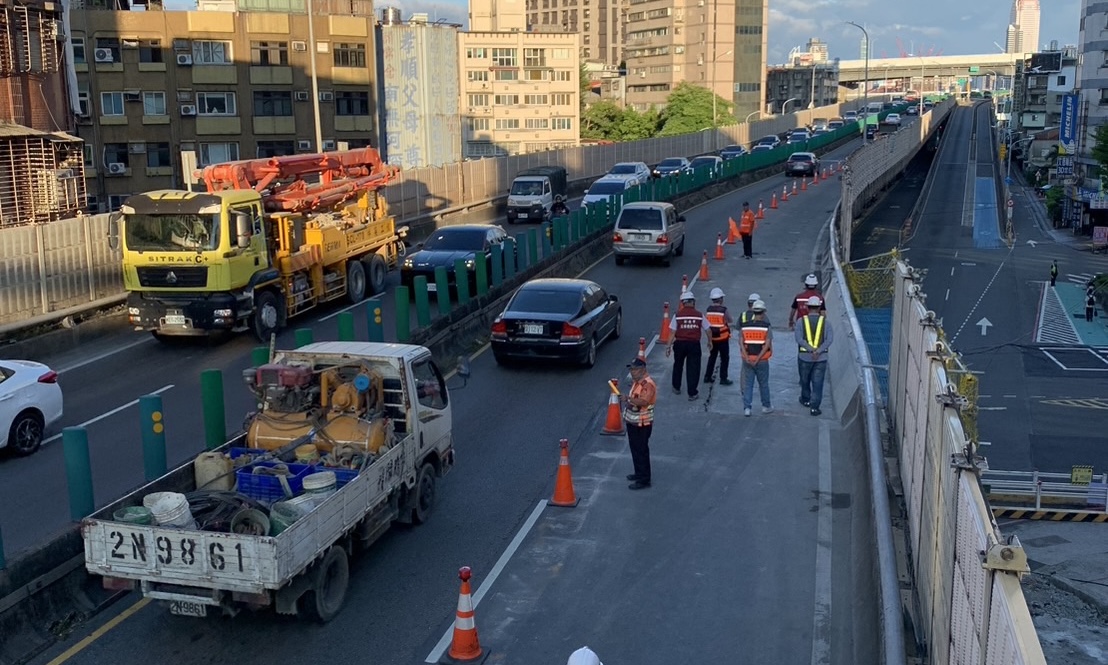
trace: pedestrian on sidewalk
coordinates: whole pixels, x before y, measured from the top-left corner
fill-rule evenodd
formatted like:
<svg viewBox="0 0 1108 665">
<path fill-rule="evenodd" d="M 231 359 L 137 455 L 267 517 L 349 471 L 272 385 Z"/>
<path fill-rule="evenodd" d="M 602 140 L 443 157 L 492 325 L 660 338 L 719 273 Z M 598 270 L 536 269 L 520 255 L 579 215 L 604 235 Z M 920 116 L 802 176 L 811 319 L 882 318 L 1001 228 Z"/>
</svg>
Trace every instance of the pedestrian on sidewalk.
<svg viewBox="0 0 1108 665">
<path fill-rule="evenodd" d="M 804 406 L 810 408 L 810 415 L 821 416 L 822 391 L 827 367 L 827 350 L 833 340 L 833 330 L 820 309 L 822 298 L 813 295 L 807 303 L 809 313 L 796 322 L 794 337 L 798 345 L 798 370 L 801 393 L 799 401 Z"/>
<path fill-rule="evenodd" d="M 727 307 L 723 305 L 724 292 L 716 286 L 710 293 L 712 304 L 707 307 L 705 317 L 710 325 L 710 350 L 703 380 L 706 384 L 715 382 L 713 377 L 717 356 L 720 363 L 720 384 L 726 386 L 733 384 L 729 377 L 729 348 L 730 332 L 734 322 L 728 311 Z"/>
<path fill-rule="evenodd" d="M 673 356 L 672 387 L 675 394 L 681 395 L 682 371 L 687 381 L 688 398 L 691 402 L 699 398 L 698 390 L 702 356 L 701 337 L 705 338 L 711 346 L 709 321 L 695 307 L 695 296 L 687 290 L 680 296 L 681 305 L 670 323 L 671 337 L 666 349 L 666 357 Z"/>
<path fill-rule="evenodd" d="M 1095 290 L 1091 287 L 1087 291 L 1085 305 L 1085 318 L 1087 322 L 1093 322 L 1095 314 L 1096 302 Z"/>
<path fill-rule="evenodd" d="M 755 378 L 758 383 L 763 414 L 773 413 L 771 402 L 769 384 L 769 361 L 772 355 L 772 330 L 765 315 L 766 304 L 758 299 L 752 306 L 753 318 L 740 326 L 741 344 L 741 354 L 743 359 L 742 376 L 743 387 L 742 396 L 745 416 L 749 417 L 752 413 L 753 391 Z"/>
<path fill-rule="evenodd" d="M 804 289 L 795 296 L 791 304 L 791 309 L 788 322 L 789 329 L 793 331 L 795 322 L 809 313 L 809 304 L 812 298 L 816 298 L 819 302 L 817 309 L 821 310 L 825 309 L 822 294 L 818 287 L 819 283 L 815 274 L 807 274 L 804 280 Z"/>
<path fill-rule="evenodd" d="M 651 487 L 651 473 L 649 444 L 654 418 L 654 409 L 657 391 L 655 381 L 647 374 L 647 362 L 641 358 L 635 358 L 628 366 L 632 381 L 632 385 L 626 396 L 621 398 L 623 402 L 623 414 L 633 465 L 633 473 L 626 476 L 632 482 L 628 489 L 636 490 Z"/>
<path fill-rule="evenodd" d="M 760 295 L 756 293 L 751 293 L 748 298 L 747 308 L 744 312 L 740 314 L 740 325 L 748 321 L 753 319 L 753 303 L 761 299 Z"/>
<path fill-rule="evenodd" d="M 1057 260 L 1053 260 L 1050 270 L 1050 286 L 1055 287 L 1058 274 L 1058 269 Z"/>
<path fill-rule="evenodd" d="M 751 211 L 748 202 L 743 202 L 742 206 L 743 210 L 741 217 L 738 231 L 743 245 L 744 258 L 748 259 L 752 259 L 752 237 L 755 229 L 756 221 L 755 213 Z"/>
</svg>

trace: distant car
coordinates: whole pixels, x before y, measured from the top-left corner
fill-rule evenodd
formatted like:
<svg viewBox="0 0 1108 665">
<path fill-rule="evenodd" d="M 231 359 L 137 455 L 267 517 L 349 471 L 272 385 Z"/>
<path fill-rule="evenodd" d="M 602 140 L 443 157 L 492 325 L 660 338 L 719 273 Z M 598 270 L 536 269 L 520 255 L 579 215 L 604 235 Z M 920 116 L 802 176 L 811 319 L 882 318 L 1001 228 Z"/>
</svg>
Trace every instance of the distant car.
<svg viewBox="0 0 1108 665">
<path fill-rule="evenodd" d="M 683 157 L 672 157 L 663 160 L 656 165 L 653 172 L 656 177 L 666 177 L 690 172 L 689 164 L 689 160 Z"/>
<path fill-rule="evenodd" d="M 642 184 L 648 182 L 651 177 L 651 170 L 644 162 L 622 162 L 615 165 L 610 169 L 606 177 L 621 178 L 632 181 L 632 184 Z"/>
<path fill-rule="evenodd" d="M 790 133 L 785 145 L 796 145 L 805 143 L 811 139 L 811 134 L 806 130 L 797 130 Z"/>
<path fill-rule="evenodd" d="M 768 145 L 772 148 L 776 148 L 781 144 L 781 140 L 779 136 L 775 135 L 768 135 L 759 139 L 756 143 L 756 145 Z"/>
<path fill-rule="evenodd" d="M 476 284 L 475 266 L 478 259 L 485 261 L 487 266 L 494 245 L 501 245 L 508 236 L 502 226 L 491 224 L 466 224 L 443 227 L 434 231 L 426 241 L 417 245 L 415 253 L 409 253 L 403 260 L 400 271 L 401 284 L 412 288 L 416 276 L 423 276 L 427 278 L 429 292 L 436 292 L 435 271 L 436 267 L 445 267 L 451 289 L 455 287 L 455 261 L 461 259 L 466 262 L 472 285 Z"/>
<path fill-rule="evenodd" d="M 713 176 L 718 176 L 722 170 L 723 159 L 721 157 L 712 155 L 707 155 L 694 158 L 690 163 L 690 169 L 694 171 L 703 168 L 710 168 Z"/>
<path fill-rule="evenodd" d="M 856 121 L 858 118 L 858 112 L 853 110 L 845 111 L 843 115 L 843 120 L 848 122 L 851 121 Z"/>
<path fill-rule="evenodd" d="M 867 139 L 875 139 L 880 135 L 878 125 L 876 124 L 867 124 L 865 130 L 865 135 Z"/>
<path fill-rule="evenodd" d="M 810 152 L 796 152 L 789 157 L 786 163 L 785 170 L 785 174 L 789 176 L 813 176 L 818 174 L 820 166 L 819 160 L 815 154 Z"/>
<path fill-rule="evenodd" d="M 828 127 L 827 127 L 829 131 L 834 131 L 841 128 L 845 125 L 845 118 L 832 118 L 828 123 Z"/>
<path fill-rule="evenodd" d="M 765 152 L 774 150 L 776 147 L 769 144 L 764 144 L 760 143 L 753 146 L 750 153 Z"/>
<path fill-rule="evenodd" d="M 736 158 L 748 153 L 748 150 L 744 146 L 738 145 L 729 145 L 720 150 L 720 156 L 724 161 Z"/>
<path fill-rule="evenodd" d="M 557 359 L 573 361 L 588 367 L 595 366 L 598 346 L 608 338 L 618 339 L 622 332 L 622 309 L 617 297 L 609 294 L 597 283 L 581 279 L 533 279 L 520 286 L 491 326 L 490 344 L 496 363 L 502 364 L 515 359 Z"/>
<path fill-rule="evenodd" d="M 901 123 L 901 116 L 897 113 L 889 113 L 885 118 L 884 123 L 890 125 L 899 126 Z"/>
<path fill-rule="evenodd" d="M 31 455 L 39 449 L 49 428 L 63 416 L 63 397 L 61 389 L 57 382 L 58 375 L 46 365 L 37 362 L 18 360 L 0 360 L 0 449 L 6 448 L 15 454 L 21 456 Z"/>
<path fill-rule="evenodd" d="M 622 265 L 627 258 L 634 257 L 658 259 L 666 266 L 670 265 L 673 256 L 683 256 L 685 245 L 685 218 L 677 214 L 676 210 L 672 204 L 664 202 L 633 202 L 623 206 L 614 225 L 613 238 L 613 254 L 617 265 Z"/>
<path fill-rule="evenodd" d="M 582 205 L 586 205 L 590 203 L 609 200 L 615 195 L 624 193 L 629 188 L 638 184 L 637 182 L 617 176 L 605 176 L 594 182 L 589 188 L 582 200 Z"/>
<path fill-rule="evenodd" d="M 924 109 L 929 109 L 933 108 L 934 104 L 932 101 L 924 101 L 923 105 Z"/>
<path fill-rule="evenodd" d="M 918 105 L 910 105 L 905 110 L 905 115 L 910 116 L 914 116 L 919 114 L 919 109 Z"/>
</svg>

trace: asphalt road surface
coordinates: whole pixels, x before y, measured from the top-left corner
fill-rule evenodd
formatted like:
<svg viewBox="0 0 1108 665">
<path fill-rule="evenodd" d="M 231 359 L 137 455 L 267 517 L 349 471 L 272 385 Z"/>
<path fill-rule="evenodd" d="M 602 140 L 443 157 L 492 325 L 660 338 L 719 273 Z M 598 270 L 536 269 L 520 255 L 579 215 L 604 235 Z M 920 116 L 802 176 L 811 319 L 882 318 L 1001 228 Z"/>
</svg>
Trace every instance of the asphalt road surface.
<svg viewBox="0 0 1108 665">
<path fill-rule="evenodd" d="M 266 613 L 226 619 L 192 620 L 175 617 L 133 595 L 96 620 L 106 628 L 82 643 L 98 625 L 82 626 L 68 641 L 36 661 L 45 663 L 69 648 L 61 662 L 90 663 L 319 661 L 397 663 L 422 661 L 450 624 L 457 596 L 456 573 L 460 564 L 488 572 L 552 488 L 558 438 L 594 440 L 605 411 L 608 378 L 622 376 L 642 337 L 651 338 L 659 326 L 662 300 L 676 301 L 682 274 L 696 275 L 702 251 L 714 247 L 716 235 L 744 201 L 766 200 L 788 180 L 775 176 L 689 211 L 688 251 L 669 268 L 639 264 L 617 268 L 609 257 L 585 273 L 619 296 L 624 308 L 624 337 L 601 347 L 597 367 L 587 371 L 566 367 L 499 369 L 487 352 L 475 357 L 470 384 L 454 393 L 458 465 L 439 487 L 437 512 L 425 527 L 394 529 L 352 565 L 351 586 L 343 613 L 325 628 Z M 739 468 L 701 464 L 687 482 L 722 488 L 754 519 L 742 521 L 758 539 L 748 542 L 744 531 L 731 532 L 727 557 L 711 565 L 742 577 L 732 592 L 700 596 L 743 616 L 742 634 L 785 663 L 831 651 L 821 630 L 840 630 L 837 649 L 850 649 L 851 613 L 813 621 L 811 564 L 815 559 L 818 489 L 799 491 L 797 484 L 815 484 L 816 443 L 790 439 L 785 464 L 773 454 L 774 430 L 762 430 L 756 456 L 735 458 L 734 464 L 752 465 L 749 475 L 735 476 Z M 136 408 L 128 405 L 140 395 L 162 391 L 171 463 L 183 461 L 203 448 L 198 381 L 203 368 L 223 369 L 229 431 L 253 404 L 238 379 L 256 342 L 241 336 L 218 346 L 190 345 L 167 347 L 126 336 L 53 363 L 63 369 L 69 425 L 88 421 L 98 505 L 138 484 L 142 471 Z M 732 290 L 757 289 L 769 298 L 771 320 L 784 322 L 792 294 L 798 290 L 818 235 L 837 199 L 838 182 L 831 179 L 771 213 L 754 240 L 755 261 L 727 261 Z M 6 540 L 31 544 L 68 519 L 60 446 L 53 442 L 33 457 L 0 464 L 0 487 L 7 504 L 17 508 L 2 515 Z M 868 604 L 873 595 L 859 592 L 874 582 L 837 577 L 827 584 L 841 595 L 843 606 Z M 826 446 L 836 481 L 851 464 L 847 446 Z M 849 491 L 834 503 L 840 532 L 850 533 Z M 702 502 L 658 507 L 699 515 L 719 497 L 698 497 Z M 334 320 L 307 321 L 318 339 L 334 337 Z M 510 617 L 487 630 L 503 642 L 513 631 Z M 607 472 L 609 464 L 577 467 L 584 478 Z M 603 572 L 607 559 L 602 548 L 592 553 L 590 565 Z M 835 550 L 838 566 L 849 566 L 850 550 Z M 825 156 L 825 163 L 846 156 L 855 144 Z M 541 651 L 549 663 L 563 663 L 566 655 Z M 671 570 L 647 571 L 664 585 Z M 733 292 L 730 302 L 738 310 L 746 295 Z M 626 456 L 626 446 L 617 442 L 609 455 Z M 524 632 L 511 638 L 526 647 L 530 636 Z M 691 520 L 667 516 L 676 529 Z M 681 570 L 682 579 L 697 578 L 697 570 Z M 799 625 L 801 638 L 786 638 Z M 278 343 L 292 343 L 291 330 Z M 800 424 L 818 423 L 804 414 Z M 534 607 L 527 619 L 543 616 Z M 626 551 L 612 561 L 627 562 Z M 642 653 L 645 642 L 628 652 Z M 568 638 L 548 633 L 545 640 Z M 698 607 L 706 616 L 717 610 Z"/>
</svg>

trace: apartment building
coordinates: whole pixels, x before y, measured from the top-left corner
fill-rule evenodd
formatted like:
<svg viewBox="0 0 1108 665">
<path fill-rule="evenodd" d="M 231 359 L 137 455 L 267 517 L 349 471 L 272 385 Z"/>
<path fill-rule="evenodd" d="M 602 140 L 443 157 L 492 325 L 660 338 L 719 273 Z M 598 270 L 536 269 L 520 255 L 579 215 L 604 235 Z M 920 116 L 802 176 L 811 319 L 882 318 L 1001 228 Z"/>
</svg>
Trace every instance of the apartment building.
<svg viewBox="0 0 1108 665">
<path fill-rule="evenodd" d="M 379 144 L 375 28 L 372 3 L 367 0 L 316 0 L 312 17 L 296 1 L 282 3 L 283 11 L 238 11 L 234 2 L 201 0 L 198 11 L 120 11 L 88 7 L 71 10 L 71 37 L 80 106 L 78 133 L 86 141 L 84 159 L 90 211 L 115 209 L 129 194 L 184 185 L 181 152 L 194 152 L 199 166 L 231 160 L 333 150 L 343 143 L 352 148 Z M 315 104 L 319 105 L 321 145 L 316 145 Z M 318 94 L 312 95 L 311 59 L 314 54 Z M 266 7 L 264 0 L 250 0 L 249 7 Z M 314 48 L 309 35 L 308 20 L 312 21 Z"/>
<path fill-rule="evenodd" d="M 776 113 L 832 105 L 838 103 L 839 72 L 837 63 L 819 62 L 812 62 L 806 65 L 801 64 L 770 67 L 767 71 L 766 103 L 768 111 Z M 788 102 L 788 109 L 784 108 Z"/>
<path fill-rule="evenodd" d="M 623 15 L 629 10 L 630 0 L 526 0 L 527 30 L 531 32 L 572 32 L 580 35 L 580 47 L 579 56 L 582 61 L 593 61 L 617 68 L 622 59 L 623 45 Z"/>
<path fill-rule="evenodd" d="M 459 43 L 459 101 L 463 122 L 464 157 L 470 158 L 538 151 L 578 145 L 580 113 L 580 39 L 578 33 L 526 32 L 525 0 L 470 0 L 470 32 L 461 33 Z"/>
<path fill-rule="evenodd" d="M 1021 66 L 1022 79 L 1015 92 L 1014 106 L 1017 110 L 1018 128 L 1029 132 L 1059 127 L 1061 123 L 1063 97 L 1075 90 L 1078 60 L 1076 46 L 1067 46 L 1058 51 L 1034 53 Z"/>
<path fill-rule="evenodd" d="M 624 29 L 626 37 L 624 54 L 628 71 L 626 94 L 627 104 L 639 110 L 663 106 L 670 92 L 677 83 L 685 81 L 713 90 L 720 96 L 733 102 L 735 117 L 742 118 L 763 108 L 766 79 L 768 4 L 766 0 L 735 0 L 731 2 L 716 0 L 630 0 Z"/>
</svg>

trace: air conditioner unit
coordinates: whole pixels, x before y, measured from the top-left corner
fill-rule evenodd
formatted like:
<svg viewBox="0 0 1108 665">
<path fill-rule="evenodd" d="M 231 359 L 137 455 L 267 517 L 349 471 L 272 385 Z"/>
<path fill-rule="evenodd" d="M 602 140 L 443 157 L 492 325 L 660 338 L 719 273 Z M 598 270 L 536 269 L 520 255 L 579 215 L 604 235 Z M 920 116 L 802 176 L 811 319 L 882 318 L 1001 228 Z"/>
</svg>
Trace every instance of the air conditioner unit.
<svg viewBox="0 0 1108 665">
<path fill-rule="evenodd" d="M 319 100 L 323 102 L 330 102 L 334 100 L 334 93 L 331 91 L 320 91 L 319 94 Z"/>
<path fill-rule="evenodd" d="M 483 89 L 487 89 L 489 86 L 490 85 L 486 82 L 482 82 L 480 87 Z"/>
<path fill-rule="evenodd" d="M 191 45 L 189 40 L 181 38 L 175 38 L 173 41 L 173 49 L 176 51 L 191 51 Z"/>
<path fill-rule="evenodd" d="M 640 71 L 640 78 L 646 78 L 646 71 L 642 71 L 641 73 Z"/>
<path fill-rule="evenodd" d="M 193 116 L 197 115 L 197 107 L 194 105 L 180 105 L 180 116 Z"/>
<path fill-rule="evenodd" d="M 178 66 L 191 66 L 193 63 L 193 59 L 191 54 L 185 53 L 178 53 L 176 56 L 176 62 Z"/>
<path fill-rule="evenodd" d="M 178 102 L 190 102 L 193 98 L 193 94 L 191 90 L 178 90 L 176 94 L 176 98 Z"/>
<path fill-rule="evenodd" d="M 306 42 L 302 41 L 292 41 L 291 45 L 294 52 L 307 52 L 307 46 Z"/>
<path fill-rule="evenodd" d="M 301 102 L 305 102 L 310 100 L 310 93 L 307 91 L 296 91 L 294 97 L 295 95 L 295 100 Z"/>
<path fill-rule="evenodd" d="M 94 52 L 94 61 L 97 63 L 113 63 L 114 59 L 112 51 L 107 48 L 97 48 Z"/>
<path fill-rule="evenodd" d="M 146 144 L 142 142 L 129 142 L 129 153 L 134 154 L 145 154 L 146 150 Z"/>
<path fill-rule="evenodd" d="M 137 49 L 139 46 L 139 40 L 125 39 L 121 41 L 122 47 L 128 49 Z"/>
<path fill-rule="evenodd" d="M 115 175 L 122 175 L 126 173 L 127 168 L 125 164 L 118 162 L 113 163 L 108 163 L 108 173 Z"/>
<path fill-rule="evenodd" d="M 323 151 L 332 151 L 336 149 L 336 142 L 333 140 L 324 140 L 323 143 Z"/>
<path fill-rule="evenodd" d="M 127 102 L 142 102 L 142 95 L 141 90 L 133 89 L 128 89 L 123 91 L 124 100 Z"/>
<path fill-rule="evenodd" d="M 312 142 L 309 140 L 298 140 L 297 145 L 298 150 L 307 151 L 312 149 Z"/>
</svg>

